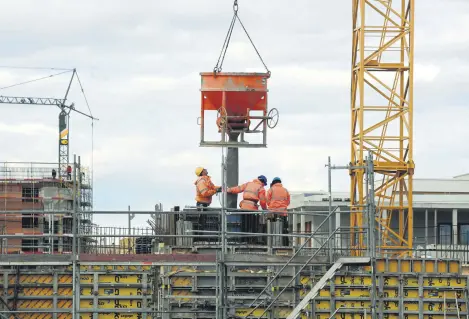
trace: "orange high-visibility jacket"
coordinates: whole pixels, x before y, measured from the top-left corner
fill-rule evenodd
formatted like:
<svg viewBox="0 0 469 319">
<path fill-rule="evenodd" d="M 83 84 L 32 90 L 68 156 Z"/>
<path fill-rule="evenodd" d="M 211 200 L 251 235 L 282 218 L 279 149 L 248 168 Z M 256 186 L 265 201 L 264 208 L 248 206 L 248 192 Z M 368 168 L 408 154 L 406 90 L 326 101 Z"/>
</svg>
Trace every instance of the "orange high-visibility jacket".
<svg viewBox="0 0 469 319">
<path fill-rule="evenodd" d="M 277 212 L 287 212 L 287 208 L 290 203 L 290 195 L 287 189 L 283 187 L 281 183 L 278 183 L 273 185 L 268 191 L 266 197 L 267 204 L 270 211 Z M 285 216 L 288 214 L 280 214 Z"/>
<path fill-rule="evenodd" d="M 264 211 L 267 209 L 264 184 L 260 180 L 256 179 L 251 182 L 248 182 L 239 186 L 228 188 L 226 192 L 236 194 L 243 192 L 243 199 L 240 203 L 240 209 L 258 210 L 258 201 Z"/>
<path fill-rule="evenodd" d="M 195 198 L 196 202 L 202 203 L 211 204 L 213 195 L 216 194 L 216 190 L 218 187 L 213 184 L 210 177 L 208 176 L 201 176 L 195 181 L 196 189 L 196 196 Z"/>
</svg>

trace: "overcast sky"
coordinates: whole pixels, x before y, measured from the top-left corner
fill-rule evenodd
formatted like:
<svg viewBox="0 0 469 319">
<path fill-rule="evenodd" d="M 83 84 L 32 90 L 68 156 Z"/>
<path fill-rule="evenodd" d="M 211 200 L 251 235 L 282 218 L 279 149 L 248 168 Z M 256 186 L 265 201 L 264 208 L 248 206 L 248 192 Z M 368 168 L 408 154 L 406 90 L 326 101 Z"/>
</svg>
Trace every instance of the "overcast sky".
<svg viewBox="0 0 469 319">
<path fill-rule="evenodd" d="M 21 1 L 4 1 L 0 15 L 0 32 L 2 44 L 0 65 L 77 68 L 93 113 L 100 121 L 94 125 L 94 203 L 97 210 L 125 209 L 150 210 L 159 201 L 167 208 L 194 204 L 194 170 L 197 165 L 207 167 L 215 182 L 220 183 L 221 149 L 198 148 L 199 130 L 197 120 L 200 110 L 200 72 L 213 70 L 232 15 L 232 1 L 224 0 L 125 1 L 121 0 L 79 1 L 27 0 Z M 351 1 L 283 0 L 239 0 L 239 14 L 272 73 L 269 83 L 269 106 L 280 110 L 280 123 L 268 133 L 268 149 L 240 150 L 240 181 L 247 181 L 262 173 L 270 179 L 279 175 L 289 190 L 318 190 L 327 188 L 327 169 L 323 167 L 329 154 L 335 164 L 346 164 L 349 160 L 351 21 Z M 467 140 L 468 135 L 469 33 L 469 0 L 426 0 L 417 2 L 416 15 L 414 118 L 416 177 L 448 177 L 469 172 Z M 0 121 L 1 161 L 57 161 L 58 108 L 43 106 L 2 106 Z M 236 25 L 223 71 L 262 71 L 262 66 L 241 29 Z M 26 85 L 1 90 L 0 95 L 62 97 L 69 78 L 68 74 Z M 70 142 L 72 152 L 81 155 L 84 165 L 91 165 L 92 135 L 90 120 L 72 113 Z M 0 87 L 55 73 L 51 71 L 0 68 Z M 333 180 L 335 190 L 347 191 L 350 183 L 346 171 L 336 171 Z M 88 111 L 75 81 L 69 98 L 79 110 Z M 95 219 L 110 224 L 125 224 L 125 219 L 107 218 Z"/>
</svg>

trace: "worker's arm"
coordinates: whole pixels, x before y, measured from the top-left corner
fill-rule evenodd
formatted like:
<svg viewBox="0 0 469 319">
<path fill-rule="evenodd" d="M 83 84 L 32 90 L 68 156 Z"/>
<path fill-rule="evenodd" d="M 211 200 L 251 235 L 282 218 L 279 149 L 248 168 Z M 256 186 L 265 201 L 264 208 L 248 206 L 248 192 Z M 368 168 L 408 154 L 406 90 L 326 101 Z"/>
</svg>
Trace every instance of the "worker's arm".
<svg viewBox="0 0 469 319">
<path fill-rule="evenodd" d="M 221 192 L 221 186 L 215 186 L 211 180 L 211 178 L 208 182 L 208 188 L 214 190 L 215 190 L 215 193 L 219 188 Z"/>
<path fill-rule="evenodd" d="M 233 194 L 238 194 L 244 192 L 245 188 L 246 190 L 247 183 L 234 187 L 229 188 L 228 187 L 227 192 Z"/>
<path fill-rule="evenodd" d="M 267 206 L 270 206 L 272 197 L 272 191 L 270 188 L 267 192 L 266 197 L 266 202 Z"/>
<path fill-rule="evenodd" d="M 259 201 L 261 206 L 263 210 L 267 210 L 266 198 L 265 189 L 263 188 L 262 187 L 259 191 Z"/>
<path fill-rule="evenodd" d="M 214 195 L 215 193 L 216 195 L 216 190 L 212 182 L 210 181 L 201 180 L 199 184 L 199 191 L 202 197 L 209 197 Z"/>
<path fill-rule="evenodd" d="M 290 194 L 287 189 L 287 208 L 290 204 L 290 200 L 291 200 Z"/>
</svg>

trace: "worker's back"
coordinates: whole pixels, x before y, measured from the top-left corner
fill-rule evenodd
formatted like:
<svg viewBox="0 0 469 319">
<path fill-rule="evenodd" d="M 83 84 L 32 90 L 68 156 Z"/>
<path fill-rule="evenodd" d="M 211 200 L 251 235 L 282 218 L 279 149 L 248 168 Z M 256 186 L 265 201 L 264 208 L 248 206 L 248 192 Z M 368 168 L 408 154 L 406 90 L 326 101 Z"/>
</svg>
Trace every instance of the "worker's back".
<svg viewBox="0 0 469 319">
<path fill-rule="evenodd" d="M 282 183 L 276 183 L 271 186 L 272 187 L 268 190 L 266 198 L 269 211 L 279 212 L 286 213 L 288 207 L 290 203 L 290 195 L 287 189 L 283 187 Z M 284 215 L 286 214 L 281 214 Z"/>
</svg>

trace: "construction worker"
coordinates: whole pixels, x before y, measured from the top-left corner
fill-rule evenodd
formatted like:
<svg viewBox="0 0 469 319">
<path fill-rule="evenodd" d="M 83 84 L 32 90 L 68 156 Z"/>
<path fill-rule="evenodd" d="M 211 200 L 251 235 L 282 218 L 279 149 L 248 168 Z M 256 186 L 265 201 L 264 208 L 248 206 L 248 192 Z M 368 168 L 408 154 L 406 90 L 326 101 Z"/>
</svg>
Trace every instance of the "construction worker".
<svg viewBox="0 0 469 319">
<path fill-rule="evenodd" d="M 269 212 L 266 217 L 272 221 L 278 220 L 282 221 L 283 234 L 288 234 L 287 209 L 290 203 L 290 195 L 287 189 L 283 187 L 281 179 L 279 177 L 275 177 L 270 185 L 270 188 L 267 192 L 266 199 L 268 207 Z M 283 237 L 283 246 L 288 246 L 288 237 Z"/>
<path fill-rule="evenodd" d="M 228 188 L 226 193 L 237 194 L 243 192 L 243 199 L 239 205 L 240 209 L 258 211 L 258 202 L 264 211 L 267 207 L 265 196 L 265 187 L 267 184 L 267 179 L 264 175 L 260 175 L 258 178 L 239 186 Z M 251 233 L 261 233 L 265 232 L 264 225 L 256 214 L 241 215 L 241 231 Z M 249 236 L 244 239 L 249 244 L 264 244 L 265 238 L 261 236 L 257 238 L 255 237 Z"/>
<path fill-rule="evenodd" d="M 227 191 L 228 193 L 237 194 L 243 192 L 243 199 L 239 205 L 241 209 L 252 210 L 258 210 L 258 202 L 264 211 L 267 209 L 265 194 L 265 188 L 263 187 L 267 185 L 267 178 L 263 175 L 261 175 L 257 178 L 250 182 L 245 183 L 239 186 L 228 188 Z"/>
<path fill-rule="evenodd" d="M 208 172 L 205 168 L 201 167 L 196 167 L 195 173 L 198 177 L 194 184 L 196 185 L 196 196 L 195 198 L 197 207 L 207 207 L 211 204 L 212 200 L 212 196 L 217 193 L 221 192 L 221 187 L 215 186 L 212 182 L 210 176 L 208 176 Z"/>
<path fill-rule="evenodd" d="M 287 189 L 283 187 L 280 177 L 275 177 L 270 185 L 270 189 L 267 192 L 266 199 L 268 210 L 275 213 L 279 216 L 287 216 L 287 209 L 290 203 L 290 195 Z"/>
<path fill-rule="evenodd" d="M 213 184 L 207 170 L 202 167 L 196 167 L 195 172 L 196 176 L 199 176 L 195 182 L 196 188 L 196 195 L 195 199 L 196 201 L 196 205 L 199 211 L 204 211 L 203 207 L 208 207 L 212 201 L 212 196 L 217 193 L 221 192 L 221 187 L 218 187 Z M 202 231 L 195 234 L 202 235 L 206 235 L 203 231 L 207 226 L 206 219 L 207 221 L 207 215 L 202 212 L 199 217 L 197 229 Z M 209 241 L 209 238 L 203 238 Z"/>
<path fill-rule="evenodd" d="M 73 178 L 71 177 L 72 171 L 72 167 L 69 165 L 68 164 L 66 171 L 68 180 L 70 180 Z"/>
</svg>

